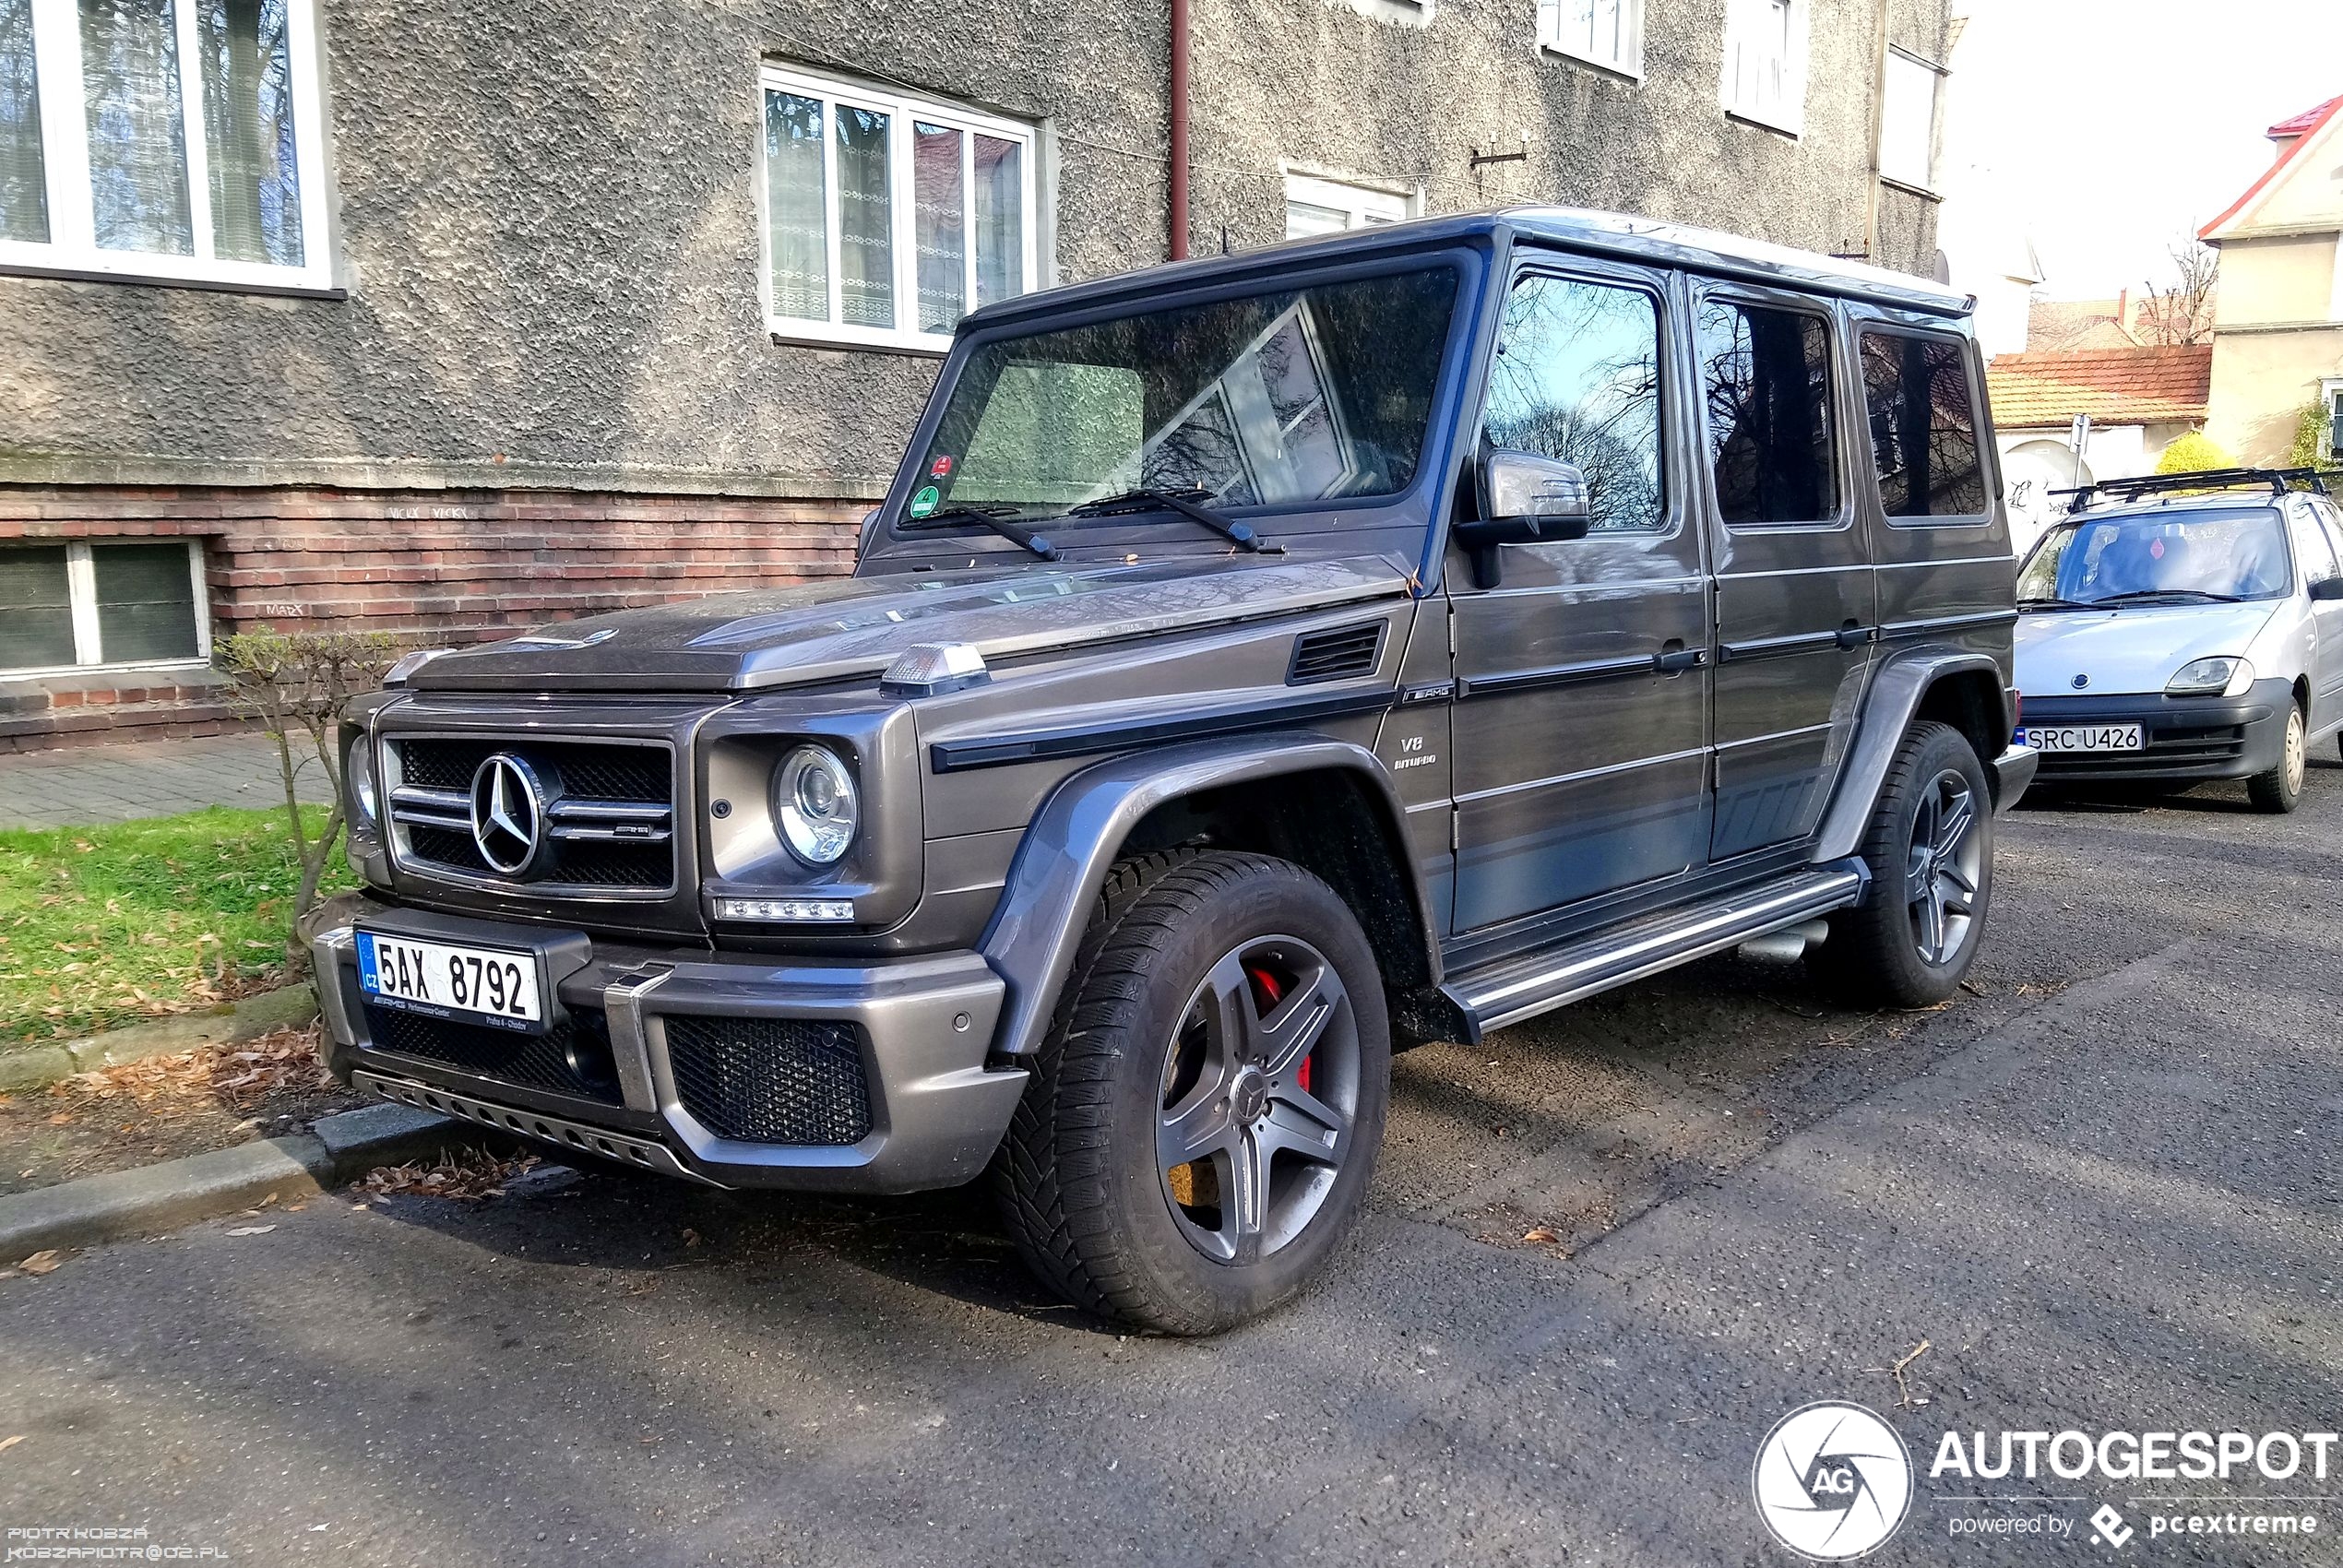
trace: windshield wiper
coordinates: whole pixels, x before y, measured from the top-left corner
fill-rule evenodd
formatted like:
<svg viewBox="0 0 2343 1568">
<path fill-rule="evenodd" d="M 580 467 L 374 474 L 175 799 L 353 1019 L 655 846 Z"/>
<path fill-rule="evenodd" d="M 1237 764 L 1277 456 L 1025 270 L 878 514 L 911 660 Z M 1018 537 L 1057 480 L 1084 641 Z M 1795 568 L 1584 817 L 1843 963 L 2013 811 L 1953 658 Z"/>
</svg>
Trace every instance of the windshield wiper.
<svg viewBox="0 0 2343 1568">
<path fill-rule="evenodd" d="M 2182 599 L 2202 602 L 2234 603 L 2242 601 L 2242 597 L 2190 588 L 2133 590 L 2101 597 L 2088 602 L 2096 606 L 2164 599 Z"/>
<path fill-rule="evenodd" d="M 1065 515 L 1085 517 L 1151 512 L 1171 511 L 1194 521 L 1245 551 L 1282 552 L 1282 547 L 1271 545 L 1252 528 L 1200 503 L 1211 493 L 1198 486 L 1175 488 L 1140 488 L 1076 504 Z"/>
<path fill-rule="evenodd" d="M 1057 561 L 1060 552 L 1050 540 L 1017 522 L 1017 508 L 969 505 L 948 507 L 917 519 L 907 519 L 898 526 L 904 531 L 921 530 L 974 521 L 1046 561 Z"/>
<path fill-rule="evenodd" d="M 2084 609 L 2092 607 L 2089 603 L 2055 597 L 2020 597 L 2016 603 L 2020 610 L 2034 609 Z"/>
</svg>

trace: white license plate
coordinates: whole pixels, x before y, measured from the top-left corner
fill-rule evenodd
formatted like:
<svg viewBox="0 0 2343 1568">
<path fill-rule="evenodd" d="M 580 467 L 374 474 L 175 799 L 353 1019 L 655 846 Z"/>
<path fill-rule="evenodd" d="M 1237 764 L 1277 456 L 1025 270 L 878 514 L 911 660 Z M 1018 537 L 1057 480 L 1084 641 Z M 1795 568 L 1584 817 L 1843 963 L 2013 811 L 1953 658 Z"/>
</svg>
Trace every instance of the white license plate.
<svg viewBox="0 0 2343 1568">
<path fill-rule="evenodd" d="M 362 992 L 376 1001 L 396 1008 L 520 1031 L 541 1029 L 545 1017 L 534 953 L 460 945 L 363 931 L 354 932 Z"/>
<path fill-rule="evenodd" d="M 2144 745 L 2142 727 L 2139 723 L 2101 725 L 2029 726 L 2022 731 L 2027 743 L 2043 752 L 2116 752 L 2142 750 Z"/>
</svg>

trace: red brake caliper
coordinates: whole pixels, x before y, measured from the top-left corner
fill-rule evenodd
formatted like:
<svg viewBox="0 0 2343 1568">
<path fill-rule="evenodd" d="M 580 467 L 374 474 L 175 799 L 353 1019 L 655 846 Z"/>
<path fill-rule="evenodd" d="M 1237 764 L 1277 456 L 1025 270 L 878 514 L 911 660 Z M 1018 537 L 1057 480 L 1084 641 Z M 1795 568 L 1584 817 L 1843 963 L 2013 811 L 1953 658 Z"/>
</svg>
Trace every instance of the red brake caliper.
<svg viewBox="0 0 2343 1568">
<path fill-rule="evenodd" d="M 1246 971 L 1259 992 L 1266 1011 L 1274 1008 L 1281 997 L 1282 988 L 1273 975 L 1265 969 L 1252 968 Z M 1296 1070 L 1296 1086 L 1305 1093 L 1311 1090 L 1311 1058 L 1305 1057 Z"/>
</svg>

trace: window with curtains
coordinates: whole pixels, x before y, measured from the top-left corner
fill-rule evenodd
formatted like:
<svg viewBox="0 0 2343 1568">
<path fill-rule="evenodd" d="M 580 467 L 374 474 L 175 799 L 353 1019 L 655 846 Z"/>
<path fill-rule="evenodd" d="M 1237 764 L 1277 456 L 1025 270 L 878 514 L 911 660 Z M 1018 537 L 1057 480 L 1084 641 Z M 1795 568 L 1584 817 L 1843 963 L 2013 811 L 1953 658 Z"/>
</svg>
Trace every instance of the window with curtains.
<svg viewBox="0 0 2343 1568">
<path fill-rule="evenodd" d="M 14 543 L 0 547 L 0 673 L 194 662 L 210 655 L 199 541 L 137 540 Z"/>
<path fill-rule="evenodd" d="M 1797 136 L 1802 129 L 1807 72 L 1808 0 L 1727 0 L 1725 54 L 1720 89 L 1724 108 L 1731 113 Z"/>
<path fill-rule="evenodd" d="M 1643 0 L 1538 0 L 1539 42 L 1545 48 L 1639 79 L 1643 73 Z"/>
<path fill-rule="evenodd" d="M 313 0 L 0 0 L 0 267 L 236 284 L 324 288 L 331 283 L 325 240 L 320 116 Z"/>
<path fill-rule="evenodd" d="M 777 336 L 802 340 L 941 350 L 967 311 L 1035 288 L 1039 272 L 1036 149 L 1033 127 L 947 103 L 871 89 L 791 69 L 767 67 L 763 77 L 766 286 L 768 326 Z"/>
</svg>

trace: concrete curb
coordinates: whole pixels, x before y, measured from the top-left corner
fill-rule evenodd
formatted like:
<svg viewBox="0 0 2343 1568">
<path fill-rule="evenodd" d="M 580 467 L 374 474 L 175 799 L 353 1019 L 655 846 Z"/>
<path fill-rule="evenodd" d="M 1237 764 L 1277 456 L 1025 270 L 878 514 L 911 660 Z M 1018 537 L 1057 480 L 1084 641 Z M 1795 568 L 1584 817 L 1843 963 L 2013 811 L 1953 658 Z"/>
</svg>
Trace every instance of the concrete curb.
<svg viewBox="0 0 2343 1568">
<path fill-rule="evenodd" d="M 453 1141 L 479 1142 L 481 1130 L 469 1123 L 394 1104 L 377 1104 L 320 1119 L 309 1133 L 271 1139 L 125 1171 L 94 1176 L 0 1199 L 0 1267 L 46 1248 L 77 1247 L 151 1232 L 256 1206 L 274 1194 L 279 1201 L 305 1196 L 342 1184 L 378 1166 L 434 1158 Z"/>
<path fill-rule="evenodd" d="M 285 1028 L 305 1024 L 318 1015 L 314 991 L 304 983 L 249 997 L 209 1013 L 176 1016 L 74 1040 L 0 1051 L 0 1093 L 13 1093 L 41 1087 L 72 1075 L 160 1055 L 184 1052 L 202 1045 L 237 1043 Z"/>
</svg>

